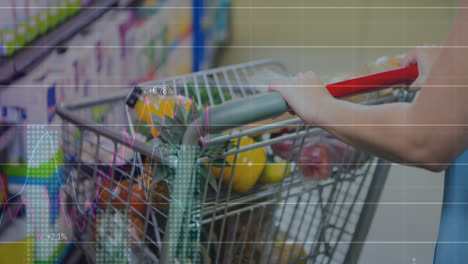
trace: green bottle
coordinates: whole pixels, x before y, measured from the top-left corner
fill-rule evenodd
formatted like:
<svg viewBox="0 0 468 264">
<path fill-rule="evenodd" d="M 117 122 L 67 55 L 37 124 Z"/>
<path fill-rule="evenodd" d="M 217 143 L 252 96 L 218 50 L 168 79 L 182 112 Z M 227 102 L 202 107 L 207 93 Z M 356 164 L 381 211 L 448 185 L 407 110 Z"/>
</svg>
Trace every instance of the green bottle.
<svg viewBox="0 0 468 264">
<path fill-rule="evenodd" d="M 49 9 L 48 15 L 49 13 L 48 20 L 48 29 L 55 28 L 59 22 L 60 16 L 60 10 L 59 0 L 49 0 L 48 5 L 48 11 Z"/>
<path fill-rule="evenodd" d="M 28 30 L 27 1 L 25 0 L 17 0 L 15 1 L 14 2 L 14 7 L 16 18 L 16 40 L 18 48 L 23 48 L 27 41 Z"/>
<path fill-rule="evenodd" d="M 47 31 L 49 27 L 49 17 L 48 0 L 34 0 L 36 6 L 40 7 L 39 10 L 39 23 L 38 28 L 39 34 L 45 34 Z"/>
<path fill-rule="evenodd" d="M 71 16 L 79 12 L 81 8 L 81 0 L 64 0 L 66 1 L 69 8 L 68 9 L 69 16 Z"/>
<path fill-rule="evenodd" d="M 11 7 L 7 8 L 0 9 L 0 30 L 2 37 L 1 46 L 2 44 L 2 55 L 10 55 L 14 53 L 17 44 L 16 41 L 16 24 L 14 18 L 14 12 L 13 5 L 9 6 Z"/>
<path fill-rule="evenodd" d="M 30 42 L 37 38 L 37 37 L 39 33 L 39 26 L 40 22 L 39 17 L 40 10 L 36 4 L 35 1 L 30 0 L 29 5 L 29 6 L 33 8 L 29 8 L 28 23 L 28 36 L 27 41 Z"/>
</svg>

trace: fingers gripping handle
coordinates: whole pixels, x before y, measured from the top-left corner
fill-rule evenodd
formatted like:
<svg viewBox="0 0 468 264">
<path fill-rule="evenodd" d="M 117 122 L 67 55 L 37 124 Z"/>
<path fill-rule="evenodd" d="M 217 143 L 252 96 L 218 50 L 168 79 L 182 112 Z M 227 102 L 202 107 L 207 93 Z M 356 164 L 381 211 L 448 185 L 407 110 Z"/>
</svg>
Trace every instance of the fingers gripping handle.
<svg viewBox="0 0 468 264">
<path fill-rule="evenodd" d="M 210 125 L 210 133 L 216 133 L 228 129 L 263 120 L 279 116 L 288 111 L 288 105 L 279 92 L 273 92 L 230 102 L 213 108 L 209 110 L 208 118 L 208 122 Z"/>
<path fill-rule="evenodd" d="M 279 116 L 290 110 L 288 105 L 281 95 L 277 92 L 270 93 L 251 97 L 231 102 L 209 109 L 208 120 L 204 120 L 209 126 L 210 133 L 217 133 L 232 128 Z M 332 84 L 326 86 L 328 90 L 334 98 L 339 98 L 377 90 L 401 83 L 409 83 L 415 80 L 418 75 L 418 70 L 417 65 L 411 65 L 407 67 L 404 67 L 352 79 Z"/>
<path fill-rule="evenodd" d="M 327 85 L 326 86 L 331 95 L 336 98 L 339 98 L 372 91 L 403 83 L 410 83 L 414 81 L 418 76 L 418 69 L 417 65 L 410 65 L 410 66 L 398 68 L 378 73 L 351 79 Z"/>
</svg>

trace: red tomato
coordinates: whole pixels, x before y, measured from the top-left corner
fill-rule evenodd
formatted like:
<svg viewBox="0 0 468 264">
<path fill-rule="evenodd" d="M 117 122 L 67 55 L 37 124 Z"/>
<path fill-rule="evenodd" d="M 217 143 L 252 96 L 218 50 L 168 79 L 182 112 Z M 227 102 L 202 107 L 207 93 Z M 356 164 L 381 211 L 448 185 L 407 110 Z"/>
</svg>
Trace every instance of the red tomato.
<svg viewBox="0 0 468 264">
<path fill-rule="evenodd" d="M 324 180 L 328 178 L 331 174 L 332 170 L 332 158 L 331 153 L 328 146 L 320 144 L 312 145 L 304 146 L 301 153 L 299 166 L 302 172 L 305 179 L 320 180 Z"/>
</svg>

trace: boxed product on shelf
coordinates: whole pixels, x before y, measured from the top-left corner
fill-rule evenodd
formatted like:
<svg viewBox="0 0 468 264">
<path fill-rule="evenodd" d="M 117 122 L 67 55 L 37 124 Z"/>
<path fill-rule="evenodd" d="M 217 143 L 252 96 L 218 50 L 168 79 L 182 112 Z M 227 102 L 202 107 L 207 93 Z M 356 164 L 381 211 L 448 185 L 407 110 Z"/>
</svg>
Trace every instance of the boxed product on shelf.
<svg viewBox="0 0 468 264">
<path fill-rule="evenodd" d="M 66 53 L 65 68 L 72 69 L 74 82 L 74 98 L 87 97 L 96 90 L 96 76 L 94 62 L 95 62 L 94 58 L 95 54 L 93 49 L 85 46 L 84 40 L 82 40 L 82 36 L 77 36 L 79 37 L 73 39 L 69 42 L 70 48 L 68 48 Z"/>
<path fill-rule="evenodd" d="M 131 65 L 129 64 L 135 61 L 134 60 L 136 52 L 136 48 L 135 47 L 137 43 L 136 36 L 135 37 L 136 31 L 134 25 L 136 22 L 136 17 L 134 12 L 125 12 L 124 15 L 126 18 L 122 23 L 118 25 L 120 36 L 120 63 L 121 65 L 120 70 L 121 84 L 125 85 L 129 84 L 137 78 L 138 74 L 136 70 L 135 64 Z"/>
<path fill-rule="evenodd" d="M 120 68 L 122 64 L 120 56 L 121 54 L 121 35 L 126 36 L 120 32 L 120 25 L 125 23 L 129 18 L 130 16 L 128 11 L 123 11 L 118 10 L 108 12 L 87 30 L 87 34 L 79 36 L 80 42 L 77 42 L 75 37 L 69 44 L 74 47 L 78 45 L 86 46 L 87 48 L 91 50 L 93 59 L 92 65 L 94 73 L 94 79 L 96 83 L 92 85 L 100 85 L 96 89 L 103 90 L 119 89 L 125 86 L 123 85 L 121 78 L 121 72 Z"/>
<path fill-rule="evenodd" d="M 134 78 L 132 78 L 132 82 L 137 82 L 143 77 L 151 78 L 154 77 L 158 66 L 163 64 L 167 55 L 167 22 L 162 13 L 158 13 L 150 17 L 144 19 L 140 19 L 136 22 L 134 27 L 135 37 L 138 43 L 138 45 L 143 47 L 135 49 L 134 57 L 127 57 L 134 66 L 135 66 L 136 70 Z"/>
<path fill-rule="evenodd" d="M 81 49 L 73 51 L 69 49 L 65 54 L 53 53 L 40 65 L 34 71 L 13 83 L 9 86 L 5 87 L 0 90 L 0 105 L 3 107 L 11 107 L 23 109 L 24 115 L 23 121 L 27 124 L 60 124 L 61 121 L 56 114 L 56 110 L 57 104 L 66 100 L 77 99 L 90 96 L 95 96 L 100 91 L 89 87 L 95 83 L 92 65 L 93 63 L 93 50 L 88 48 L 86 52 L 80 52 Z M 9 161 L 22 160 L 28 160 L 21 151 L 17 151 L 15 156 L 9 156 Z M 14 111 L 8 111 L 4 119 L 10 119 L 14 118 Z M 56 126 L 51 126 L 50 129 L 56 129 Z"/>
<path fill-rule="evenodd" d="M 65 239 L 56 239 L 59 232 L 60 221 L 59 215 L 63 215 L 63 211 L 61 207 L 62 203 L 59 193 L 62 183 L 61 179 L 63 162 L 62 157 L 62 151 L 58 149 L 58 132 L 53 133 L 42 126 L 29 126 L 27 131 L 28 137 L 28 149 L 29 163 L 19 166 L 9 166 L 5 169 L 9 172 L 9 182 L 14 196 L 21 195 L 21 200 L 26 206 L 26 215 L 28 236 L 34 238 L 34 255 L 37 261 L 45 261 L 48 263 L 53 263 L 64 249 L 64 245 Z"/>
<path fill-rule="evenodd" d="M 98 90 L 111 90 L 121 85 L 119 79 L 120 67 L 121 65 L 119 61 L 118 50 L 119 49 L 113 48 L 118 45 L 119 40 L 118 36 L 115 31 L 103 31 L 97 30 L 91 34 L 95 35 L 94 36 L 93 46 L 94 48 L 94 64 L 95 70 L 97 83 L 99 86 Z"/>
</svg>

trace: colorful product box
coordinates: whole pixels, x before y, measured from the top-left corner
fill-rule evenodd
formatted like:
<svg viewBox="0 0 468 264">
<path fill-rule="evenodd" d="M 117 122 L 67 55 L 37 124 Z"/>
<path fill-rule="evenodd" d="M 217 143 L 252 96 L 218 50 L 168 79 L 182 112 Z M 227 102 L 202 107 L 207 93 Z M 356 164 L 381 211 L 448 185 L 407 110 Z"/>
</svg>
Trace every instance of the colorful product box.
<svg viewBox="0 0 468 264">
<path fill-rule="evenodd" d="M 140 75 L 135 77 L 139 79 L 144 76 L 149 75 L 156 71 L 157 66 L 159 66 L 165 58 L 167 54 L 167 24 L 160 13 L 159 13 L 146 19 L 140 21 L 136 25 L 134 30 L 136 31 L 136 37 L 138 41 L 143 47 L 136 50 L 134 61 L 137 71 Z"/>
<path fill-rule="evenodd" d="M 120 60 L 120 50 L 115 47 L 120 47 L 120 34 L 118 25 L 124 22 L 127 16 L 121 11 L 113 12 L 112 11 L 107 14 L 91 28 L 90 41 L 89 45 L 94 46 L 94 60 L 95 72 L 97 76 L 97 80 L 100 87 L 99 89 L 101 94 L 104 94 L 111 90 L 120 89 L 126 86 L 122 84 L 120 77 L 121 72 L 120 68 L 122 64 Z"/>
<path fill-rule="evenodd" d="M 59 256 L 66 249 L 65 245 L 71 237 L 68 234 L 62 235 L 63 229 L 61 228 L 64 215 L 61 204 L 60 189 L 65 182 L 62 171 L 63 164 L 62 151 L 57 151 L 58 145 L 58 133 L 53 133 L 42 126 L 30 126 L 28 129 L 28 155 L 30 158 L 28 164 L 24 164 L 19 166 L 7 166 L 6 170 L 9 174 L 9 184 L 11 188 L 13 196 L 20 195 L 26 207 L 26 213 L 27 229 L 28 236 L 34 238 L 34 255 L 35 263 L 55 263 Z"/>
<path fill-rule="evenodd" d="M 121 84 L 128 85 L 135 82 L 140 74 L 137 71 L 135 65 L 135 61 L 137 49 L 135 47 L 138 42 L 136 36 L 135 24 L 137 23 L 136 16 L 134 12 L 129 12 L 123 14 L 128 15 L 125 21 L 119 25 L 120 45 L 120 60 L 121 66 L 120 68 Z"/>
</svg>

